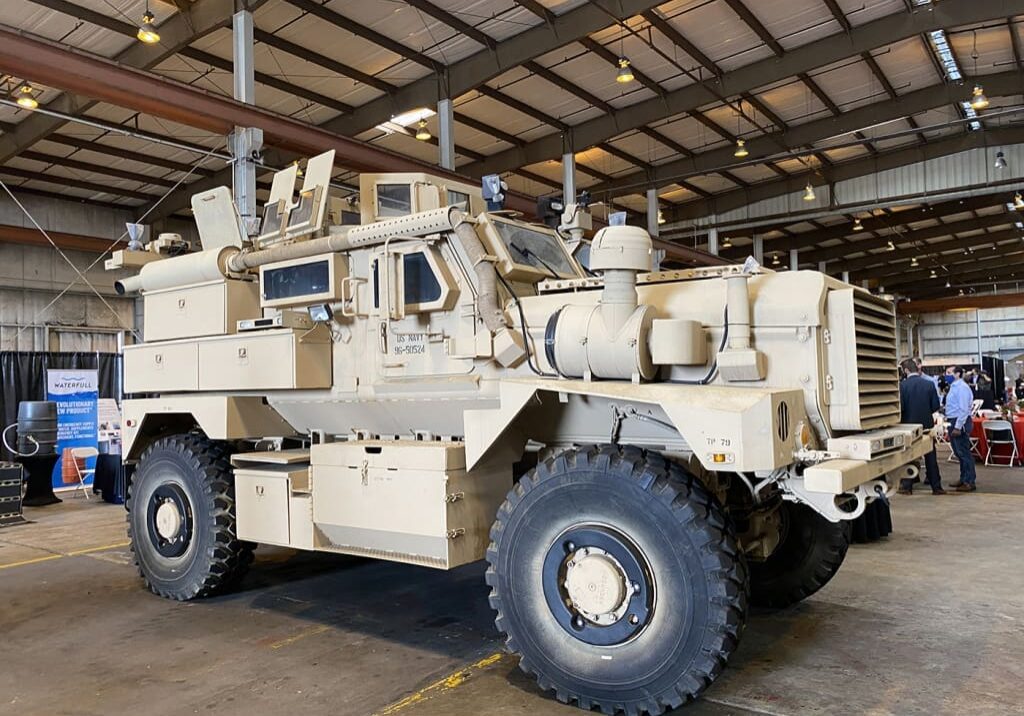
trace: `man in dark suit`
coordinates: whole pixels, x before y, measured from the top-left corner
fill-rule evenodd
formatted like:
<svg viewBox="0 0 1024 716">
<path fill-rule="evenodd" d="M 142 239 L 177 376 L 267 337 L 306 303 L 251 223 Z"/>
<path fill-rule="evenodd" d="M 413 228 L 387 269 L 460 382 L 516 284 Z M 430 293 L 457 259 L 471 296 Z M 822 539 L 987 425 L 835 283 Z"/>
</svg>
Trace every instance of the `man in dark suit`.
<svg viewBox="0 0 1024 716">
<path fill-rule="evenodd" d="M 920 367 L 913 359 L 902 361 L 901 365 L 907 377 L 900 383 L 901 411 L 901 423 L 920 423 L 926 431 L 934 428 L 934 414 L 939 408 L 939 399 L 933 382 L 922 374 Z M 925 455 L 926 477 L 934 495 L 946 494 L 941 485 L 937 455 L 934 445 L 933 450 Z M 912 495 L 913 480 L 902 479 L 898 490 L 899 494 Z"/>
</svg>

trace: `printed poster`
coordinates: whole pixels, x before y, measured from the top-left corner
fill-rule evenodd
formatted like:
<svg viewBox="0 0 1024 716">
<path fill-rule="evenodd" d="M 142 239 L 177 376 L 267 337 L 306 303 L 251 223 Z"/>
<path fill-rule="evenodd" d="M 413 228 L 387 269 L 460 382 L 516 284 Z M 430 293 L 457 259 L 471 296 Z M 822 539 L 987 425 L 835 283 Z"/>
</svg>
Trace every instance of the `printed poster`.
<svg viewBox="0 0 1024 716">
<path fill-rule="evenodd" d="M 59 457 L 53 473 L 53 485 L 55 489 L 78 486 L 81 471 L 86 484 L 92 484 L 92 472 L 86 475 L 84 471 L 95 469 L 95 457 L 77 459 L 71 452 L 73 448 L 96 448 L 98 441 L 98 371 L 85 369 L 52 369 L 47 371 L 47 400 L 57 403 L 57 450 Z"/>
</svg>

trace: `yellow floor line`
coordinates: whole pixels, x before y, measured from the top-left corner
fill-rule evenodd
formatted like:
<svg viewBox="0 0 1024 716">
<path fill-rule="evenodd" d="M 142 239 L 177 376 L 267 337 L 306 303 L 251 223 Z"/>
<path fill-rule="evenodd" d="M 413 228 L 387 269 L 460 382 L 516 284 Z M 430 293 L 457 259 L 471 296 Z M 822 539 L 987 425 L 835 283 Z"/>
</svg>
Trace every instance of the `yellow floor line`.
<svg viewBox="0 0 1024 716">
<path fill-rule="evenodd" d="M 269 649 L 276 650 L 294 643 L 302 639 L 328 631 L 331 628 L 325 625 L 314 627 L 282 640 L 269 645 Z"/>
<path fill-rule="evenodd" d="M 375 716 L 390 716 L 414 704 L 430 699 L 459 687 L 472 675 L 500 661 L 505 653 L 499 652 L 483 658 L 476 662 L 434 682 L 402 699 L 391 704 L 375 714 Z"/>
<path fill-rule="evenodd" d="M 63 553 L 56 553 L 41 557 L 34 558 L 6 564 L 0 564 L 0 570 L 29 565 L 63 558 L 76 556 L 128 546 L 131 542 L 122 542 Z M 35 549 L 43 549 L 41 548 L 32 548 Z"/>
<path fill-rule="evenodd" d="M 62 558 L 66 555 L 58 554 L 52 554 L 50 555 L 24 560 L 7 564 L 0 565 L 0 570 L 29 565 Z"/>
</svg>

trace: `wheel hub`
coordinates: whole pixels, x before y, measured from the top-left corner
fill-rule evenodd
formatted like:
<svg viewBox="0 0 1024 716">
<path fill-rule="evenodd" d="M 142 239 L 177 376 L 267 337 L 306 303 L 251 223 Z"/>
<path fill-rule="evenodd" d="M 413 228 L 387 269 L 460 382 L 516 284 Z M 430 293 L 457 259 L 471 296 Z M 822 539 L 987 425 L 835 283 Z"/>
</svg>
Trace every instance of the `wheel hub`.
<svg viewBox="0 0 1024 716">
<path fill-rule="evenodd" d="M 633 590 L 623 567 L 610 553 L 597 547 L 585 547 L 574 552 L 567 561 L 566 576 L 563 584 L 574 609 L 587 620 L 597 625 L 609 625 L 619 620 L 626 610 Z"/>
<path fill-rule="evenodd" d="M 173 501 L 174 500 L 166 499 L 157 507 L 155 518 L 157 533 L 166 540 L 170 540 L 176 537 L 179 532 L 183 522 L 181 513 Z"/>
<path fill-rule="evenodd" d="M 627 537 L 617 530 L 603 526 L 582 525 L 566 530 L 550 547 L 543 563 L 543 583 L 545 598 L 556 621 L 572 636 L 589 644 L 611 646 L 630 640 L 646 627 L 653 613 L 654 605 L 654 581 L 647 561 L 641 550 Z"/>
<path fill-rule="evenodd" d="M 173 482 L 165 482 L 154 490 L 148 502 L 146 519 L 150 541 L 160 555 L 169 558 L 181 557 L 187 552 L 192 539 L 193 521 L 191 506 L 188 497 L 179 485 Z"/>
</svg>

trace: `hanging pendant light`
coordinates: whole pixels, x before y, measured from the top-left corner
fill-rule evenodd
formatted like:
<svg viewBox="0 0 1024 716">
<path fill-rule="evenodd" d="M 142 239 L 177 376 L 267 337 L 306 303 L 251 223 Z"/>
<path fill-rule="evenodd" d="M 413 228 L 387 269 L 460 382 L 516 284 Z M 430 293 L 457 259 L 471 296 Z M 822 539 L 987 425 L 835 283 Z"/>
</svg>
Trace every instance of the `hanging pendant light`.
<svg viewBox="0 0 1024 716">
<path fill-rule="evenodd" d="M 886 251 L 895 251 L 896 249 L 897 248 L 892 240 L 887 241 Z"/>
<path fill-rule="evenodd" d="M 432 135 L 427 127 L 427 123 L 425 119 L 421 119 L 418 124 L 418 128 L 415 137 L 418 140 L 423 141 L 427 141 L 431 139 Z"/>
<path fill-rule="evenodd" d="M 1004 169 L 1008 166 L 1003 151 L 1000 150 L 996 152 L 994 164 L 994 169 Z"/>
<path fill-rule="evenodd" d="M 28 110 L 35 110 L 38 106 L 38 102 L 33 95 L 34 90 L 31 85 L 26 84 L 19 88 L 16 102 L 18 106 Z"/>
<path fill-rule="evenodd" d="M 659 210 L 657 216 L 657 221 L 658 225 L 662 225 L 666 223 L 666 219 L 664 217 L 662 210 Z"/>
<path fill-rule="evenodd" d="M 937 278 L 937 273 L 935 269 L 931 269 L 930 274 L 930 278 L 935 279 L 933 278 Z"/>
<path fill-rule="evenodd" d="M 736 148 L 734 152 L 734 157 L 739 158 L 743 158 L 748 156 L 749 152 L 746 148 L 746 143 L 744 139 L 736 139 Z"/>
<path fill-rule="evenodd" d="M 854 231 L 863 231 L 864 228 L 859 218 L 855 218 L 852 229 Z"/>
<path fill-rule="evenodd" d="M 771 265 L 774 266 L 779 266 L 781 265 L 781 261 L 780 257 L 778 253 L 773 253 L 773 255 Z"/>
<path fill-rule="evenodd" d="M 617 59 L 618 69 L 616 77 L 616 82 L 623 84 L 628 83 L 634 80 L 634 75 L 631 69 L 631 64 L 628 58 L 622 56 Z"/>
<path fill-rule="evenodd" d="M 919 263 L 917 258 L 916 256 L 911 258 L 910 265 L 912 267 L 918 267 Z"/>
<path fill-rule="evenodd" d="M 816 197 L 812 184 L 808 180 L 803 196 L 803 200 L 808 202 L 815 201 Z"/>
<path fill-rule="evenodd" d="M 155 17 L 150 10 L 147 2 L 147 8 L 142 18 L 142 22 L 137 31 L 137 39 L 145 44 L 155 44 L 159 42 L 161 38 L 154 25 Z"/>
<path fill-rule="evenodd" d="M 978 112 L 988 107 L 990 103 L 981 85 L 980 84 L 974 86 L 970 103 L 970 107 Z"/>
<path fill-rule="evenodd" d="M 720 248 L 725 249 L 732 248 L 733 245 L 730 237 L 725 237 L 722 242 Z"/>
<path fill-rule="evenodd" d="M 951 288 L 951 283 L 947 278 L 947 280 L 945 283 L 945 288 Z"/>
</svg>

